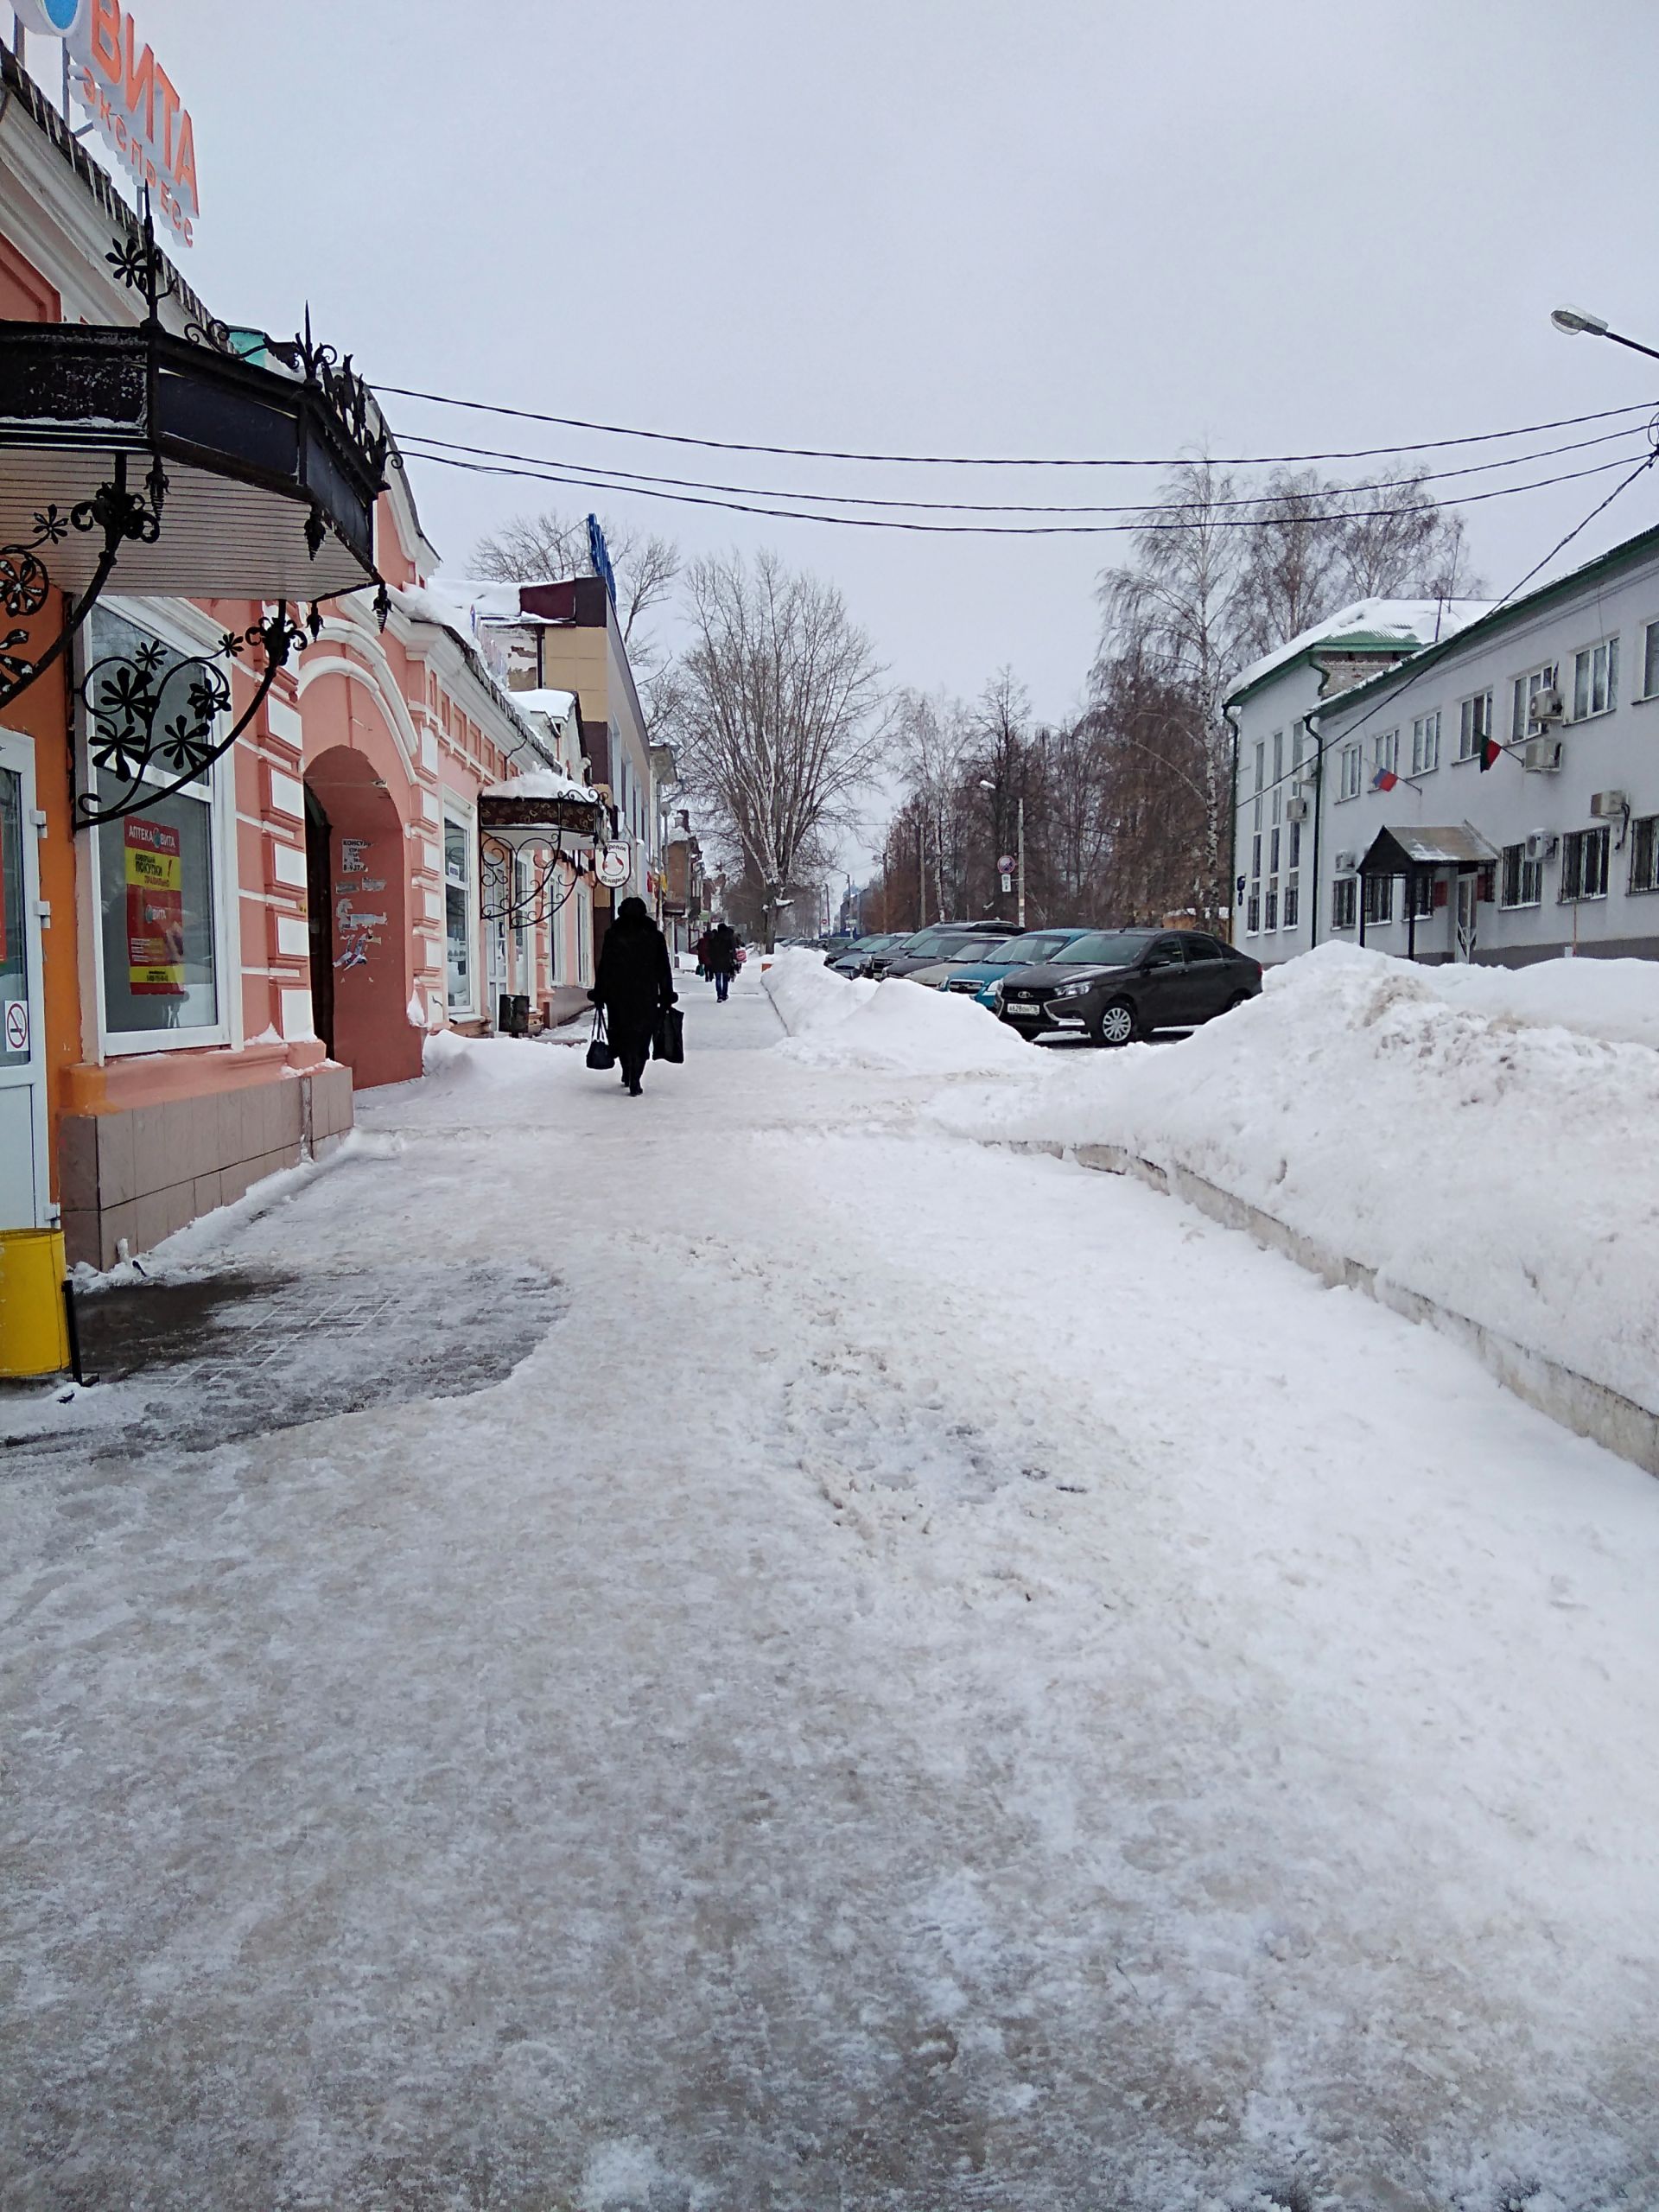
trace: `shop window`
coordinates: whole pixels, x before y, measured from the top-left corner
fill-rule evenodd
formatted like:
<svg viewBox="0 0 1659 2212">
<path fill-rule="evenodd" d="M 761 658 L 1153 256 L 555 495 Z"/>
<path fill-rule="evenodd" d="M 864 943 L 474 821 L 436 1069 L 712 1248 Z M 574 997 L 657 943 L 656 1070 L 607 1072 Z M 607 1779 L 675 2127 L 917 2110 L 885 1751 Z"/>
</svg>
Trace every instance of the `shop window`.
<svg viewBox="0 0 1659 2212">
<path fill-rule="evenodd" d="M 444 821 L 444 863 L 447 1001 L 451 1013 L 464 1013 L 476 1010 L 471 830 L 467 822 L 446 814 Z"/>
<path fill-rule="evenodd" d="M 102 1025 L 105 1046 L 113 1052 L 155 1049 L 168 1042 L 202 1044 L 223 1040 L 219 845 L 212 769 L 201 779 L 162 796 L 168 776 L 158 770 L 156 797 L 91 831 L 99 908 Z M 166 722 L 168 676 L 183 670 L 190 655 L 101 605 L 88 620 L 79 645 L 94 719 L 117 677 L 140 651 L 162 653 L 150 677 L 163 696 L 158 723 Z M 100 803 L 113 805 L 127 800 L 132 789 L 126 779 L 99 770 L 95 790 Z"/>
</svg>

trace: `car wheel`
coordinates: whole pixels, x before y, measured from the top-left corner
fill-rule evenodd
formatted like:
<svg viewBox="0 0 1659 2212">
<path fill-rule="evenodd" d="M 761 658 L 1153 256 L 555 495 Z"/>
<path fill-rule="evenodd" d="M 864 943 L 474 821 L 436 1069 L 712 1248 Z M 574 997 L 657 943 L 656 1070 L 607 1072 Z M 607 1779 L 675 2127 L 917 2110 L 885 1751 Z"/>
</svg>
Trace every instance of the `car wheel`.
<svg viewBox="0 0 1659 2212">
<path fill-rule="evenodd" d="M 1127 1001 L 1115 1000 L 1104 1006 L 1096 1018 L 1091 1030 L 1096 1044 L 1105 1046 L 1122 1046 L 1134 1040 L 1138 1028 L 1134 1007 Z"/>
<path fill-rule="evenodd" d="M 1244 991 L 1238 991 L 1228 1001 L 1223 1011 L 1229 1012 L 1249 1002 L 1252 995 Z"/>
</svg>

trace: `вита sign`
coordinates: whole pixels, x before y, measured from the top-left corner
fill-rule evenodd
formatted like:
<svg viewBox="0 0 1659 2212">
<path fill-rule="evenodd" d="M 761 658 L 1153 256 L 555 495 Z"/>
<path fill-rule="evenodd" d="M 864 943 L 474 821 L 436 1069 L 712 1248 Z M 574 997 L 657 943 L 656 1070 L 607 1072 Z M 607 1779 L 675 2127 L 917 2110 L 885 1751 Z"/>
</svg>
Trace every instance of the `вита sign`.
<svg viewBox="0 0 1659 2212">
<path fill-rule="evenodd" d="M 132 11 L 116 0 L 12 0 L 18 19 L 26 29 L 64 41 L 72 60 L 71 86 L 107 143 L 127 164 L 183 245 L 192 245 L 200 202 L 193 118 L 151 47 L 137 33 Z"/>
</svg>

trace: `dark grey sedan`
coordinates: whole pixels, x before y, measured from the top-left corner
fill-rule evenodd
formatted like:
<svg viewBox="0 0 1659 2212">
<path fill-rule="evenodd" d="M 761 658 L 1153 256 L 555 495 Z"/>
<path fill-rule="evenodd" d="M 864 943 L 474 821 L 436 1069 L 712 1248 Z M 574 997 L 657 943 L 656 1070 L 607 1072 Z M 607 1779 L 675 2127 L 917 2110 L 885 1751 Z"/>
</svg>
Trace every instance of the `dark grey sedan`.
<svg viewBox="0 0 1659 2212">
<path fill-rule="evenodd" d="M 1083 1030 L 1103 1046 L 1121 1046 L 1160 1029 L 1190 1029 L 1259 994 L 1262 969 L 1253 958 L 1210 936 L 1191 931 L 1124 931 L 1097 933 L 1077 940 L 1046 969 L 1025 971 L 1003 988 L 1001 1018 L 1031 1034 L 1054 1030 Z"/>
</svg>

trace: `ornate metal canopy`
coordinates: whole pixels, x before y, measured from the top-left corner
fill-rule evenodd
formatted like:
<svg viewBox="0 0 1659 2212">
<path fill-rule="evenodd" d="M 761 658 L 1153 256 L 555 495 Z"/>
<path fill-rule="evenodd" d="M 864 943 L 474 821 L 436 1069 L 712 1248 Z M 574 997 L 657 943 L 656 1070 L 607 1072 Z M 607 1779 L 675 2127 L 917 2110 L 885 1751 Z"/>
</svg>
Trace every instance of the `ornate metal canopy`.
<svg viewBox="0 0 1659 2212">
<path fill-rule="evenodd" d="M 199 776 L 248 727 L 279 670 L 307 639 L 289 610 L 317 602 L 372 586 L 383 623 L 388 602 L 373 561 L 373 504 L 384 484 L 389 439 L 363 380 L 307 329 L 289 346 L 264 346 L 270 367 L 244 358 L 226 325 L 193 321 L 181 337 L 163 327 L 159 307 L 173 289 L 147 213 L 139 233 L 118 238 L 106 258 L 123 283 L 144 298 L 145 320 L 133 327 L 0 321 L 0 712 L 65 654 L 113 575 L 124 593 L 276 602 L 256 625 L 223 638 L 219 652 L 182 663 L 100 662 L 82 683 L 94 771 L 130 786 L 125 800 L 85 792 L 77 804 L 79 825 L 118 815 L 153 797 L 162 775 L 172 789 Z M 257 654 L 259 679 L 251 705 L 232 724 L 229 676 L 214 663 Z M 55 588 L 64 595 L 57 635 L 42 639 L 37 626 Z"/>
</svg>

